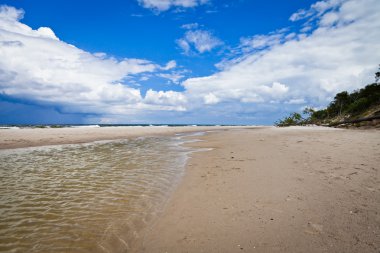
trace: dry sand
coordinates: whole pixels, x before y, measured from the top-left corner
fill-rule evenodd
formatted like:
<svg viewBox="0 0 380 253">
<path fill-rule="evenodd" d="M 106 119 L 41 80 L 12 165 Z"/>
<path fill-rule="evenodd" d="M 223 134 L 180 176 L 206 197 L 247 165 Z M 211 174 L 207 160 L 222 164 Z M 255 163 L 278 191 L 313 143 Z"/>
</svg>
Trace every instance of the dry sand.
<svg viewBox="0 0 380 253">
<path fill-rule="evenodd" d="M 204 142 L 194 143 L 196 147 L 212 147 L 212 151 L 193 154 L 187 166 L 187 172 L 182 182 L 170 200 L 161 216 L 145 233 L 141 246 L 136 252 L 292 252 L 364 252 L 380 253 L 380 132 L 375 130 L 362 131 L 358 130 L 343 130 L 316 128 L 269 128 L 248 130 L 231 130 L 211 133 L 201 138 Z"/>
<path fill-rule="evenodd" d="M 141 240 L 132 244 L 139 246 L 135 252 L 319 252 L 380 252 L 380 132 L 376 130 L 341 130 L 322 128 L 248 128 L 244 129 L 212 127 L 149 128 L 141 127 L 112 128 L 15 129 L 0 129 L 0 148 L 9 148 L 106 140 L 146 135 L 171 134 L 182 132 L 208 130 L 219 130 L 198 138 L 205 141 L 190 144 L 195 147 L 214 148 L 210 151 L 193 153 L 188 163 L 185 176 L 167 204 L 162 214 L 141 233 Z"/>
</svg>

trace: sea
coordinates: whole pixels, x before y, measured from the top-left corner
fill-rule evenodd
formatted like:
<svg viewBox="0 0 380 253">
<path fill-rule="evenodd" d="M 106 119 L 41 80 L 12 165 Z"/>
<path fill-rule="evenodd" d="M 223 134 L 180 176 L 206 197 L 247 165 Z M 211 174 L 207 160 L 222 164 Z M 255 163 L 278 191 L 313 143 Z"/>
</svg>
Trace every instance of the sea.
<svg viewBox="0 0 380 253">
<path fill-rule="evenodd" d="M 185 165 L 190 153 L 200 151 L 185 145 L 204 132 L 187 134 L 178 134 L 174 136 L 143 137 L 112 141 L 101 141 L 83 144 L 72 144 L 0 150 L 0 252 L 128 252 L 139 239 L 143 230 L 156 218 L 181 179 L 184 172 Z M 101 125 L 91 126 L 76 125 L 63 127 L 102 127 Z M 12 128 L 17 126 L 2 126 Z"/>
</svg>

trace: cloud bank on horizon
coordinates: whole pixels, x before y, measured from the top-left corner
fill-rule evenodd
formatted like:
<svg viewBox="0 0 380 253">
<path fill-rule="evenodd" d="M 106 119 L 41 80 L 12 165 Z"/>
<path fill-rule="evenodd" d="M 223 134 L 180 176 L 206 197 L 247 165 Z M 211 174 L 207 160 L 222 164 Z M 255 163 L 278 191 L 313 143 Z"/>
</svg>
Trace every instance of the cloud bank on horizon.
<svg viewBox="0 0 380 253">
<path fill-rule="evenodd" d="M 183 25 L 184 35 L 173 42 L 178 47 L 180 52 L 190 56 L 205 53 L 222 55 L 222 60 L 216 64 L 218 70 L 210 76 L 184 78 L 180 65 L 175 58 L 162 66 L 147 59 L 126 58 L 120 59 L 101 53 L 91 53 L 65 42 L 57 37 L 52 29 L 48 27 L 33 29 L 21 21 L 24 14 L 23 10 L 8 6 L 0 6 L 0 91 L 3 96 L 24 99 L 48 106 L 60 106 L 62 113 L 81 113 L 94 115 L 91 120 L 103 123 L 130 123 L 131 118 L 141 121 L 150 122 L 152 113 L 163 122 L 175 119 L 179 123 L 192 121 L 196 123 L 258 123 L 253 115 L 280 115 L 290 110 L 299 109 L 307 105 L 317 107 L 324 106 L 336 92 L 355 89 L 373 81 L 372 77 L 379 63 L 380 39 L 380 20 L 378 16 L 380 8 L 380 0 L 328 0 L 316 2 L 308 9 L 299 10 L 289 17 L 290 21 L 298 24 L 299 30 L 295 31 L 288 28 L 280 28 L 267 34 L 254 34 L 250 37 L 240 38 L 240 44 L 233 46 L 228 46 L 211 32 L 195 23 Z M 137 0 L 142 7 L 161 12 L 168 11 L 172 8 L 191 8 L 212 3 L 204 0 Z M 143 94 L 138 84 L 143 78 L 154 75 L 181 85 L 183 91 L 149 89 Z"/>
</svg>

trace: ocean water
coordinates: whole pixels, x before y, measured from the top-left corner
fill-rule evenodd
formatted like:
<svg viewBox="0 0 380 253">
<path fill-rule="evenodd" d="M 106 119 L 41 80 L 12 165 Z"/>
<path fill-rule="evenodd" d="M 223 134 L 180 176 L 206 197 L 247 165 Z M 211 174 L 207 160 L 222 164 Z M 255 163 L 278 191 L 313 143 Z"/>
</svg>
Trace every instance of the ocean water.
<svg viewBox="0 0 380 253">
<path fill-rule="evenodd" d="M 185 139 L 178 135 L 174 137 L 151 137 L 94 143 L 5 150 L 0 150 L 0 252 L 124 252 L 130 249 L 140 236 L 141 231 L 158 213 L 183 174 L 185 162 L 191 149 L 184 147 Z"/>
</svg>

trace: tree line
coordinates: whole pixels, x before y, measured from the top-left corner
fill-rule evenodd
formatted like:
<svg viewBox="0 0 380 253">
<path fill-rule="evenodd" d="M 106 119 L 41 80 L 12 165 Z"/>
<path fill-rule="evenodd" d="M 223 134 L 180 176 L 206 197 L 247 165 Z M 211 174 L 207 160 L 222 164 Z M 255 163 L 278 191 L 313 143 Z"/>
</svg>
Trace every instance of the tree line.
<svg viewBox="0 0 380 253">
<path fill-rule="evenodd" d="M 343 91 L 336 94 L 333 101 L 325 108 L 320 110 L 316 110 L 310 107 L 306 107 L 301 114 L 296 112 L 292 113 L 288 116 L 276 122 L 275 125 L 280 126 L 305 125 L 308 124 L 328 124 L 334 121 L 341 120 L 354 119 L 359 117 L 372 108 L 374 108 L 380 105 L 380 67 L 379 71 L 375 73 L 375 78 L 376 82 L 365 86 L 364 88 L 351 92 Z"/>
</svg>

